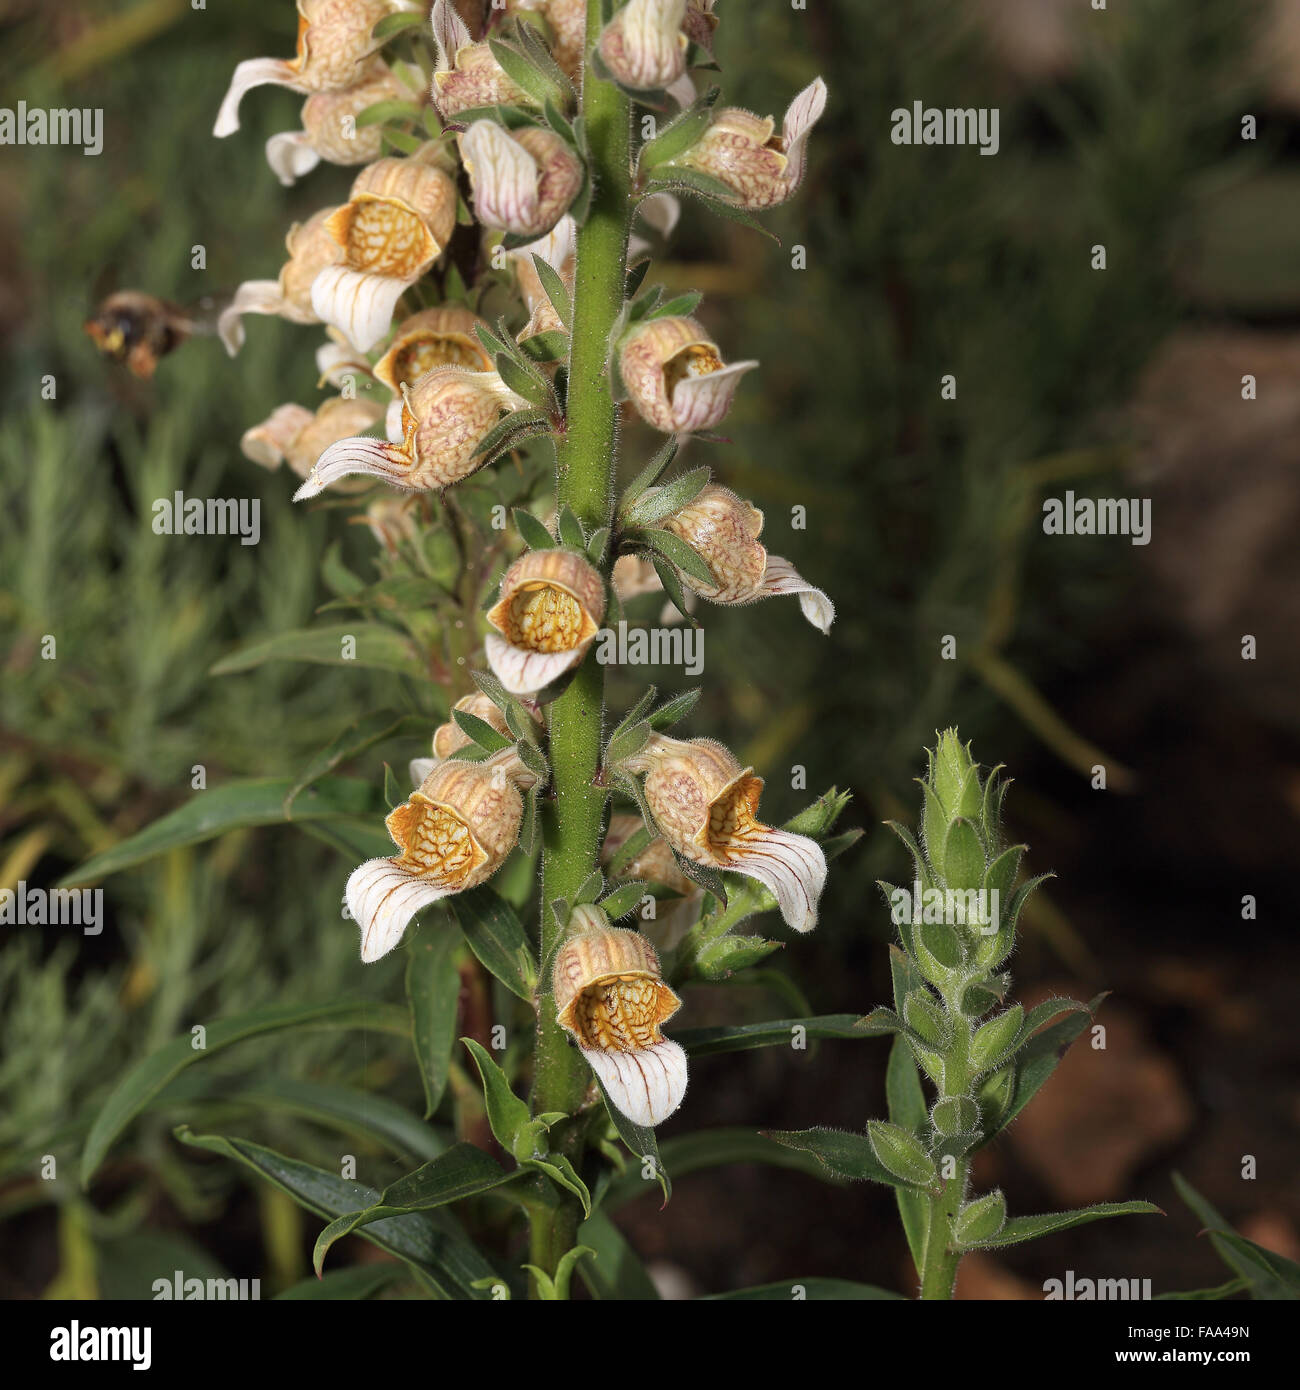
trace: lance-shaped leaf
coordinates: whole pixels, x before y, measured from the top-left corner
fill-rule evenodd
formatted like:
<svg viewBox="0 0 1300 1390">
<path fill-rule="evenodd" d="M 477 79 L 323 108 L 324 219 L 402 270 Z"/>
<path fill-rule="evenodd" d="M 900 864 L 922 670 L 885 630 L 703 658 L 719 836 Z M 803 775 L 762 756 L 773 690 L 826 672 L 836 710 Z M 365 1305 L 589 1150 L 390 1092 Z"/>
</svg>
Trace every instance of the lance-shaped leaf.
<svg viewBox="0 0 1300 1390">
<path fill-rule="evenodd" d="M 1072 1211 L 1013 1218 L 1007 1221 L 996 1234 L 985 1239 L 971 1242 L 964 1247 L 970 1249 L 992 1249 L 1010 1246 L 1109 1217 L 1134 1214 L 1166 1214 L 1158 1207 L 1143 1200 L 1113 1203 L 1103 1203 Z"/>
<path fill-rule="evenodd" d="M 409 638 L 386 626 L 372 623 L 352 623 L 343 625 L 286 631 L 254 642 L 222 658 L 209 669 L 212 676 L 242 673 L 272 661 L 286 661 L 388 670 L 427 681 L 428 667 Z"/>
<path fill-rule="evenodd" d="M 938 1169 L 916 1136 L 899 1126 L 885 1121 L 873 1120 L 867 1123 L 867 1135 L 871 1149 L 882 1166 L 908 1186 L 932 1190 L 938 1183 Z"/>
<path fill-rule="evenodd" d="M 639 542 L 658 554 L 684 573 L 710 587 L 716 583 L 715 577 L 704 559 L 689 544 L 670 532 L 655 528 L 644 529 L 630 528 L 628 532 L 629 539 Z"/>
<path fill-rule="evenodd" d="M 886 1092 L 889 1117 L 893 1123 L 914 1133 L 924 1134 L 928 1121 L 928 1110 L 917 1066 L 905 1038 L 896 1037 L 892 1044 L 886 1072 Z M 923 1195 L 900 1186 L 895 1193 L 901 1219 L 915 1266 L 919 1272 L 922 1267 L 929 1225 L 930 1205 Z"/>
<path fill-rule="evenodd" d="M 620 514 L 624 514 L 646 489 L 655 485 L 672 463 L 678 451 L 679 446 L 677 436 L 669 436 L 644 467 L 627 487 L 620 500 L 619 507 Z"/>
<path fill-rule="evenodd" d="M 1248 1287 L 1253 1298 L 1272 1301 L 1296 1299 L 1300 1294 L 1300 1265 L 1239 1235 L 1222 1216 L 1178 1171 L 1172 1174 L 1174 1185 L 1179 1195 L 1201 1221 L 1217 1253 Z M 1217 1289 L 1201 1292 L 1203 1297 L 1224 1296 Z M 1195 1295 L 1167 1295 L 1167 1297 L 1191 1297 Z"/>
<path fill-rule="evenodd" d="M 769 1021 L 759 1023 L 708 1027 L 676 1031 L 675 1037 L 692 1057 L 781 1045 L 789 1046 L 793 1038 L 810 1039 L 861 1039 L 867 1036 L 858 1026 L 858 1016 L 851 1014 L 829 1015 Z"/>
<path fill-rule="evenodd" d="M 624 1114 L 620 1108 L 611 1101 L 602 1079 L 598 1075 L 597 1080 L 609 1119 L 622 1142 L 633 1155 L 641 1181 L 657 1181 L 663 1194 L 661 1209 L 667 1205 L 672 1196 L 672 1183 L 661 1157 L 654 1129 L 640 1125 Z"/>
<path fill-rule="evenodd" d="M 673 727 L 692 712 L 698 702 L 702 692 L 700 688 L 693 688 L 674 697 L 650 712 L 646 720 L 655 732 L 662 732 Z M 791 824 L 784 827 L 791 830 L 796 828 Z"/>
<path fill-rule="evenodd" d="M 680 155 L 697 142 L 707 129 L 712 119 L 712 111 L 721 93 L 721 87 L 710 88 L 651 140 L 642 145 L 639 155 L 638 168 L 646 173 Z M 718 184 L 724 195 L 728 192 L 725 185 Z"/>
<path fill-rule="evenodd" d="M 440 1103 L 447 1083 L 457 1030 L 460 977 L 455 958 L 458 940 L 451 932 L 426 932 L 411 943 L 406 976 L 406 991 L 412 1026 L 412 1041 L 425 1095 L 426 1117 L 432 1116 Z"/>
<path fill-rule="evenodd" d="M 457 725 L 472 741 L 491 754 L 514 746 L 514 741 L 501 734 L 482 718 L 468 711 L 453 708 L 451 713 L 452 719 Z"/>
<path fill-rule="evenodd" d="M 521 922 L 513 908 L 487 884 L 455 895 L 446 900 L 469 946 L 484 967 L 519 999 L 531 1004 L 536 981 L 532 948 Z"/>
<path fill-rule="evenodd" d="M 819 1127 L 802 1131 L 767 1131 L 765 1135 L 774 1142 L 812 1155 L 826 1172 L 836 1179 L 847 1181 L 867 1180 L 893 1187 L 906 1187 L 921 1191 L 926 1185 L 903 1176 L 883 1164 L 868 1137 L 858 1133 Z M 914 1170 L 923 1176 L 927 1170 L 923 1162 L 917 1162 Z M 920 1158 L 926 1157 L 921 1149 Z"/>
<path fill-rule="evenodd" d="M 291 816 L 294 803 L 302 792 L 342 764 L 375 746 L 391 739 L 427 735 L 428 720 L 387 710 L 376 712 L 352 723 L 310 760 L 283 798 L 282 806 L 286 818 Z"/>
<path fill-rule="evenodd" d="M 710 482 L 712 476 L 710 468 L 700 466 L 685 473 L 652 492 L 642 494 L 628 509 L 625 516 L 625 525 L 635 528 L 652 526 L 687 506 Z"/>
</svg>

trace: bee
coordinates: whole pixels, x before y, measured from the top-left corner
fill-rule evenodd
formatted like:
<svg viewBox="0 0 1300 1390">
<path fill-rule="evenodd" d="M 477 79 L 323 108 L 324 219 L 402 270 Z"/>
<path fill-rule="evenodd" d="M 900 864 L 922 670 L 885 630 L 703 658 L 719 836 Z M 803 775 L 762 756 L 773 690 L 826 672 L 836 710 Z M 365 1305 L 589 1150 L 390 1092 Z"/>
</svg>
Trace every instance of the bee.
<svg viewBox="0 0 1300 1390">
<path fill-rule="evenodd" d="M 115 362 L 124 363 L 136 377 L 146 381 L 152 377 L 161 358 L 172 352 L 195 333 L 212 333 L 212 325 L 189 310 L 141 291 L 125 290 L 108 295 L 82 327 L 102 354 Z"/>
</svg>

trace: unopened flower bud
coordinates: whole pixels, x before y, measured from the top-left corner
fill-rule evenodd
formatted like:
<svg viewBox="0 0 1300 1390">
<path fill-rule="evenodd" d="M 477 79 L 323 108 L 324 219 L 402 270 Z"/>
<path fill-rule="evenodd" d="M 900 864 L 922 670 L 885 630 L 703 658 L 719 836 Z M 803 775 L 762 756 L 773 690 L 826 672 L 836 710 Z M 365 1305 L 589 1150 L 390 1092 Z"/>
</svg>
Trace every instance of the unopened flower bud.
<svg viewBox="0 0 1300 1390">
<path fill-rule="evenodd" d="M 238 108 L 244 94 L 257 85 L 279 85 L 301 93 L 337 91 L 356 85 L 363 77 L 363 70 L 371 63 L 376 45 L 372 33 L 374 26 L 394 10 L 391 0 L 296 0 L 299 19 L 296 55 L 290 60 L 255 58 L 239 63 L 220 108 L 213 132 L 219 139 L 239 129 Z"/>
<path fill-rule="evenodd" d="M 528 551 L 509 567 L 502 579 L 500 599 L 486 616 L 496 632 L 488 634 L 484 648 L 491 668 L 507 690 L 514 694 L 536 693 L 583 660 L 603 621 L 606 603 L 604 583 L 600 573 L 580 555 L 565 549 Z"/>
<path fill-rule="evenodd" d="M 725 184 L 735 205 L 758 211 L 787 201 L 797 189 L 804 174 L 807 137 L 826 107 L 826 86 L 819 77 L 796 97 L 785 114 L 782 135 L 775 137 L 772 117 L 762 118 L 736 107 L 717 111 L 708 127 L 697 142 L 664 166 L 693 169 Z"/>
<path fill-rule="evenodd" d="M 536 238 L 550 230 L 566 212 L 581 187 L 583 174 L 581 163 L 567 143 L 553 131 L 532 125 L 511 132 L 490 119 L 475 120 L 460 137 L 461 158 L 470 177 L 475 212 L 481 224 L 518 236 Z"/>
<path fill-rule="evenodd" d="M 475 42 L 450 0 L 436 0 L 430 16 L 439 55 L 433 81 L 434 101 L 445 120 L 450 120 L 467 110 L 500 105 L 532 105 L 532 99 L 502 69 L 487 42 Z"/>
<path fill-rule="evenodd" d="M 449 241 L 455 226 L 457 198 L 454 182 L 433 161 L 432 153 L 427 157 L 383 158 L 368 166 L 355 179 L 348 203 L 333 212 L 325 225 L 343 253 L 340 262 L 321 271 L 312 283 L 312 307 L 321 320 L 339 328 L 359 351 L 367 351 L 387 333 L 399 297 L 427 271 Z"/>
<path fill-rule="evenodd" d="M 368 107 L 382 101 L 409 99 L 410 93 L 386 65 L 379 63 L 356 85 L 341 91 L 317 92 L 306 99 L 301 112 L 302 129 L 273 135 L 266 143 L 266 159 L 282 185 L 289 186 L 315 168 L 322 161 L 343 166 L 369 164 L 383 154 L 383 127 L 379 124 L 357 126 L 356 117 Z"/>
<path fill-rule="evenodd" d="M 275 469 L 284 461 L 299 478 L 306 478 L 319 457 L 332 444 L 375 425 L 384 412 L 377 402 L 356 398 L 334 397 L 324 402 L 313 412 L 297 405 L 281 406 L 265 421 L 245 432 L 241 440 L 241 449 L 245 456 L 265 467 Z"/>
<path fill-rule="evenodd" d="M 517 787 L 495 767 L 452 760 L 438 764 L 410 799 L 394 809 L 384 823 L 400 853 L 395 858 L 369 860 L 357 868 L 349 878 L 346 891 L 348 911 L 360 928 L 362 961 L 373 962 L 394 949 L 416 911 L 443 898 L 482 884 L 496 872 L 517 842 L 524 806 Z"/>
<path fill-rule="evenodd" d="M 759 364 L 751 359 L 727 366 L 700 324 L 689 316 L 656 318 L 638 325 L 623 337 L 619 351 L 619 371 L 634 408 L 648 423 L 667 433 L 690 432 L 715 427 L 727 413 L 742 375 Z"/>
<path fill-rule="evenodd" d="M 761 824 L 756 817 L 764 780 L 745 767 L 721 744 L 705 739 L 683 741 L 655 734 L 640 753 L 622 765 L 629 772 L 646 771 L 645 798 L 661 833 L 677 852 L 697 863 L 754 878 L 772 891 L 787 925 L 804 933 L 816 926 L 818 901 L 826 879 L 826 860 L 820 847 L 807 837 Z"/>
<path fill-rule="evenodd" d="M 326 208 L 317 212 L 305 223 L 293 224 L 286 238 L 288 258 L 275 281 L 244 281 L 218 319 L 218 334 L 230 355 L 234 356 L 243 344 L 245 336 L 241 318 L 248 313 L 275 315 L 297 324 L 313 324 L 321 322 L 312 305 L 312 286 L 316 276 L 325 268 L 342 260 L 342 251 L 326 225 L 336 209 Z"/>
<path fill-rule="evenodd" d="M 474 331 L 485 322 L 467 308 L 455 305 L 443 305 L 418 312 L 400 323 L 387 350 L 374 366 L 373 375 L 397 395 L 403 384 L 410 385 L 436 367 L 451 366 L 484 372 L 493 370 L 493 363 Z"/>
<path fill-rule="evenodd" d="M 687 0 L 629 0 L 614 15 L 602 32 L 598 48 L 600 57 L 613 79 L 625 87 L 638 91 L 660 90 L 669 87 L 685 72 L 688 41 L 682 30 Z"/>
<path fill-rule="evenodd" d="M 822 591 L 807 583 L 786 559 L 770 555 L 758 539 L 763 525 L 763 514 L 754 506 L 722 486 L 708 485 L 682 509 L 666 518 L 660 525 L 686 542 L 699 554 L 715 578 L 711 586 L 685 571 L 678 571 L 683 585 L 711 601 L 726 605 L 740 605 L 779 594 L 797 594 L 805 618 L 825 633 L 834 619 L 834 606 Z"/>
<path fill-rule="evenodd" d="M 559 1023 L 575 1038 L 585 1059 L 600 1079 L 611 1102 L 635 1123 L 650 1128 L 664 1121 L 679 1105 L 686 1090 L 687 1066 L 684 1049 L 663 1037 L 660 1026 L 682 1006 L 679 997 L 663 982 L 657 955 L 652 944 L 639 932 L 612 927 L 598 907 L 570 922 L 571 936 L 556 956 L 553 974 L 554 1000 Z"/>
<path fill-rule="evenodd" d="M 429 372 L 404 394 L 400 415 L 401 442 L 360 436 L 341 440 L 323 452 L 293 500 L 298 501 L 314 497 L 340 478 L 355 474 L 369 475 L 405 491 L 431 491 L 454 485 L 481 467 L 486 459 L 477 450 L 504 411 L 521 404 L 495 373 L 440 366 Z"/>
</svg>

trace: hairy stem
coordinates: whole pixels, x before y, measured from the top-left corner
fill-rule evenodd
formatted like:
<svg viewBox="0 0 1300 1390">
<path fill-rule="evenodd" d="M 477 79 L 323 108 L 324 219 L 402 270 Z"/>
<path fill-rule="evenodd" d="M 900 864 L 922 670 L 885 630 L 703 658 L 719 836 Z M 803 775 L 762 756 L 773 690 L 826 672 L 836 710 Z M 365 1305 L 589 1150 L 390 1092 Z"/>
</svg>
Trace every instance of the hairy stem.
<svg viewBox="0 0 1300 1390">
<path fill-rule="evenodd" d="M 565 431 L 556 446 L 556 505 L 570 508 L 589 532 L 608 523 L 613 511 L 616 421 L 607 368 L 610 334 L 623 303 L 630 210 L 630 104 L 618 87 L 584 73 L 581 106 L 590 148 L 590 169 L 595 191 L 588 218 L 578 233 Z M 604 713 L 604 670 L 590 654 L 563 695 L 550 706 L 549 743 L 555 799 L 543 812 L 541 943 L 544 967 L 552 957 L 562 931 L 549 906 L 556 898 L 571 898 L 596 866 L 607 792 L 597 785 Z M 557 1023 L 552 997 L 545 991 L 539 1003 L 533 1111 L 577 1112 L 587 1092 L 587 1069 Z M 554 1211 L 536 1210 L 531 1218 L 532 1262 L 552 1275 L 559 1258 L 574 1244 L 579 1210 L 568 1195 Z M 594 46 L 602 26 L 599 0 L 590 0 L 587 18 L 587 48 Z M 569 1152 L 575 1164 L 582 1154 Z"/>
<path fill-rule="evenodd" d="M 953 1219 L 964 1201 L 969 1171 L 969 1160 L 953 1154 L 953 1171 L 938 1194 L 930 1198 L 930 1211 L 922 1263 L 920 1296 L 922 1300 L 947 1300 L 952 1298 L 961 1255 L 949 1249 Z M 973 1030 L 972 1021 L 961 1012 L 960 1003 L 967 981 L 962 979 L 951 997 L 944 1000 L 952 1034 L 944 1055 L 944 1067 L 940 1097 L 966 1096 L 972 1088 L 970 1052 Z M 941 1165 L 950 1160 L 941 1147 L 938 1157 Z"/>
</svg>

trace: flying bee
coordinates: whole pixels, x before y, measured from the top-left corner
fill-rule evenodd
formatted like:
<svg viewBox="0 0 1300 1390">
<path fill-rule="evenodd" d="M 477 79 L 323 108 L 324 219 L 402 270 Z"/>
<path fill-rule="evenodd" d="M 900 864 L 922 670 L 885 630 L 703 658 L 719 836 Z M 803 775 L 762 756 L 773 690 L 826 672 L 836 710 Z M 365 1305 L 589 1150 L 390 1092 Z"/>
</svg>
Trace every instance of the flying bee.
<svg viewBox="0 0 1300 1390">
<path fill-rule="evenodd" d="M 160 359 L 173 351 L 194 334 L 211 334 L 213 330 L 211 318 L 140 291 L 125 290 L 113 293 L 103 300 L 94 315 L 82 325 L 100 352 L 115 362 L 124 363 L 136 377 L 147 381 L 152 377 Z"/>
</svg>

